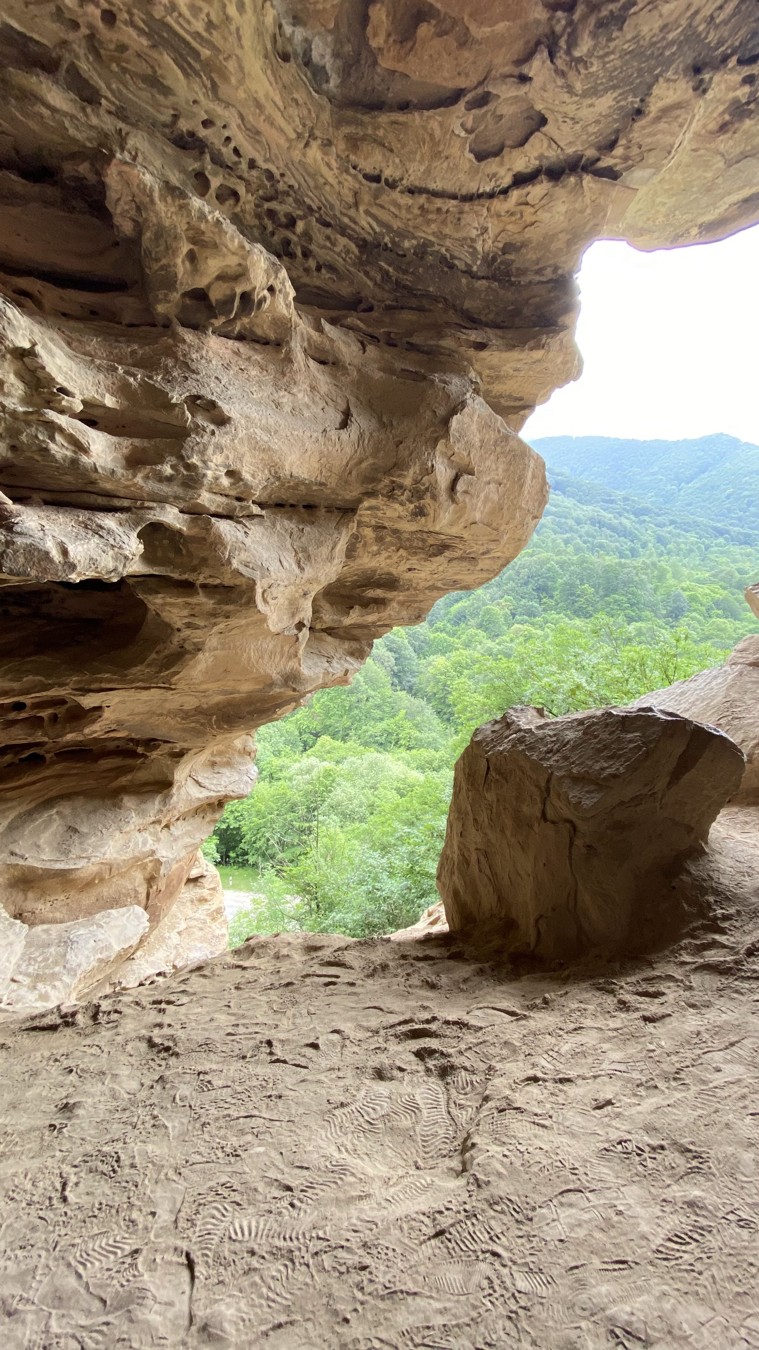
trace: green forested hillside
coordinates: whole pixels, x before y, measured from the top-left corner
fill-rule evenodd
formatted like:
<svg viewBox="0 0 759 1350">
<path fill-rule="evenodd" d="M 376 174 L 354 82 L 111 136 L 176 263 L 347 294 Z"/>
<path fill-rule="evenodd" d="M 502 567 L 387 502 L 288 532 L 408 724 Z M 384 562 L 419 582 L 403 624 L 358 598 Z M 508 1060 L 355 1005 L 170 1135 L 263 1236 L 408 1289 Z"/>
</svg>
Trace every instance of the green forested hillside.
<svg viewBox="0 0 759 1350">
<path fill-rule="evenodd" d="M 435 899 L 434 874 L 444 829 L 454 761 L 476 726 L 519 702 L 540 704 L 555 714 L 610 703 L 621 703 L 722 660 L 740 638 L 757 627 L 741 593 L 759 574 L 759 550 L 744 521 L 688 516 L 601 481 L 603 459 L 595 442 L 574 458 L 596 468 L 598 479 L 576 477 L 548 459 L 553 491 L 545 516 L 528 548 L 500 576 L 476 592 L 452 594 L 439 601 L 424 624 L 384 636 L 351 686 L 318 692 L 304 708 L 259 733 L 259 783 L 250 799 L 229 805 L 208 848 L 223 863 L 255 869 L 255 889 L 268 897 L 234 923 L 234 941 L 251 932 L 300 927 L 345 931 L 354 935 L 388 931 L 412 922 Z M 666 480 L 667 453 L 658 454 L 663 496 L 684 491 L 683 442 L 672 450 L 672 478 Z M 697 482 L 714 471 L 699 451 Z"/>
<path fill-rule="evenodd" d="M 677 441 L 642 441 L 595 437 L 555 437 L 538 440 L 534 443 L 555 475 L 568 475 L 636 496 L 658 510 L 664 508 L 686 520 L 700 517 L 728 530 L 740 529 L 756 531 L 759 526 L 759 447 L 723 434 L 715 434 L 697 439 Z"/>
</svg>

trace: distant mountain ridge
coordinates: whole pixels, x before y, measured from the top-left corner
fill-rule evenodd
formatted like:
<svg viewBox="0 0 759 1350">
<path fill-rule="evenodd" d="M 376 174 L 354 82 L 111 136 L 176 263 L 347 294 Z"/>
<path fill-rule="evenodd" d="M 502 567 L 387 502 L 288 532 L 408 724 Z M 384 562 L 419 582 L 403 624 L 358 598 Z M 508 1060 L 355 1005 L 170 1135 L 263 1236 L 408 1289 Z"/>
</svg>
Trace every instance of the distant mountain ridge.
<svg viewBox="0 0 759 1350">
<path fill-rule="evenodd" d="M 546 461 L 550 481 L 555 475 L 559 492 L 564 474 L 636 498 L 652 507 L 684 520 L 703 519 L 728 530 L 759 530 L 759 447 L 720 432 L 693 440 L 629 440 L 597 436 L 577 437 L 565 436 L 541 438 L 531 442 Z"/>
</svg>

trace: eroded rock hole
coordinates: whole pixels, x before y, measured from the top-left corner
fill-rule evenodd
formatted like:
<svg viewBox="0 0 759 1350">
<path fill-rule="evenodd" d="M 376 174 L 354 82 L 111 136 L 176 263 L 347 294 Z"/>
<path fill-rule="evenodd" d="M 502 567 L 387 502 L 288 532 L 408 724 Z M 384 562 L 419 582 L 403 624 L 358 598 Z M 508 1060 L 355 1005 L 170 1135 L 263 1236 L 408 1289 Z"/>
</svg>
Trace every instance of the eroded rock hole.
<svg viewBox="0 0 759 1350">
<path fill-rule="evenodd" d="M 220 184 L 215 191 L 215 199 L 220 205 L 234 207 L 239 205 L 241 200 L 240 193 L 235 189 L 225 184 Z"/>
<path fill-rule="evenodd" d="M 0 590 L 0 659 L 21 669 L 37 658 L 50 663 L 62 661 L 61 674 L 73 661 L 84 670 L 91 660 L 108 657 L 130 646 L 141 630 L 147 614 L 146 606 L 125 582 L 109 583 L 97 580 L 84 580 L 77 583 L 54 583 L 7 586 Z M 15 710 L 21 712 L 26 707 L 23 703 Z"/>
</svg>

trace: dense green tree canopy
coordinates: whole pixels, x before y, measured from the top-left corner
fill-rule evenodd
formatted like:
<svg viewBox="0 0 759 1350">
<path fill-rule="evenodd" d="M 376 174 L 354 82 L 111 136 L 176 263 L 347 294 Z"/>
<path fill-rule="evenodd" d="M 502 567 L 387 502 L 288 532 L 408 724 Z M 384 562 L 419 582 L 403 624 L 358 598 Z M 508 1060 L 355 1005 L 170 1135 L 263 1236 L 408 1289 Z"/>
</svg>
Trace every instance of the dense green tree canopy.
<svg viewBox="0 0 759 1350">
<path fill-rule="evenodd" d="M 715 434 L 697 439 L 675 441 L 642 441 L 595 437 L 550 437 L 533 443 L 556 475 L 565 475 L 633 495 L 642 502 L 659 511 L 664 508 L 688 523 L 697 518 L 730 528 L 756 532 L 759 522 L 759 462 L 757 447 L 724 434 Z"/>
</svg>

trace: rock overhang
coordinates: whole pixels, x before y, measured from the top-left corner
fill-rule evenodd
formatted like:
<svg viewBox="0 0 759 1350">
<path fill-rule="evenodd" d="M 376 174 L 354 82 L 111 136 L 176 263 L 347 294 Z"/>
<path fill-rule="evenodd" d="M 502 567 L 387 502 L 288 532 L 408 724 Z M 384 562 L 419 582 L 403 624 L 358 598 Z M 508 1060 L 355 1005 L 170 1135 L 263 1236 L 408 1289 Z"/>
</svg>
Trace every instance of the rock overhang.
<svg viewBox="0 0 759 1350">
<path fill-rule="evenodd" d="M 546 495 L 543 465 L 516 434 L 532 407 L 577 372 L 575 272 L 583 249 L 596 237 L 625 237 L 644 249 L 714 239 L 759 218 L 755 77 L 759 41 L 749 0 L 594 5 L 557 0 L 503 8 L 478 0 L 442 0 L 434 5 L 326 0 L 163 10 L 127 3 L 46 10 L 15 0 L 6 9 L 0 77 L 0 188 L 3 396 L 0 452 L 4 755 L 0 822 L 5 900 L 16 919 L 68 919 L 116 904 L 139 904 L 159 923 L 181 892 L 199 844 L 226 800 L 250 786 L 248 732 L 292 707 L 311 689 L 348 680 L 381 632 L 421 619 L 439 594 L 485 582 L 522 549 L 541 514 Z"/>
</svg>

